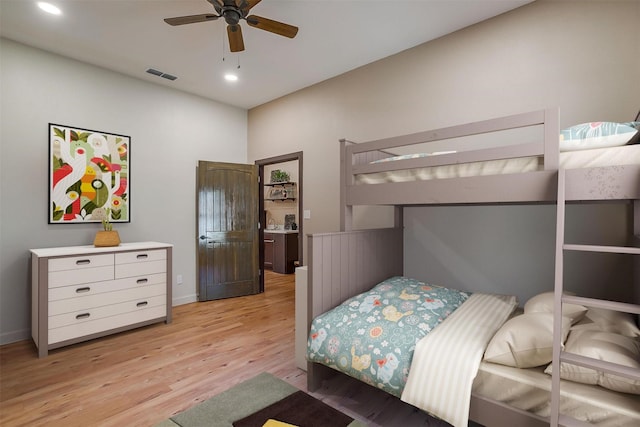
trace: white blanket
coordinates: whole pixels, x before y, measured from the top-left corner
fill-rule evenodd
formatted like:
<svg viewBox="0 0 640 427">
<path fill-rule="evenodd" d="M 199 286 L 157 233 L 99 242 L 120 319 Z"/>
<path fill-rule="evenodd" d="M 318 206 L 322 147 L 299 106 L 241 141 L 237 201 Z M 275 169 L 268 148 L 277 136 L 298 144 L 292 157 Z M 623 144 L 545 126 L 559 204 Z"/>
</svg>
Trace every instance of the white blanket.
<svg viewBox="0 0 640 427">
<path fill-rule="evenodd" d="M 436 328 L 418 342 L 414 354 L 407 383 L 402 394 L 401 399 L 442 419 L 457 427 L 467 427 L 468 421 L 472 383 L 475 377 L 485 349 L 491 338 L 517 306 L 515 297 L 502 295 L 472 294 L 470 298 L 448 317 Z"/>
</svg>

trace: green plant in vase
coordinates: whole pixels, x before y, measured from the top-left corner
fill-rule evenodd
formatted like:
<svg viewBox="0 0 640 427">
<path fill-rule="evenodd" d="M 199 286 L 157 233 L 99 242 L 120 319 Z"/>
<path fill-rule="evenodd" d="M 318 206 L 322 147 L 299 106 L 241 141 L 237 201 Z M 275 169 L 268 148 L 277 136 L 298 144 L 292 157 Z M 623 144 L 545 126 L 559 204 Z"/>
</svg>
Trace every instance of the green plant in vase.
<svg viewBox="0 0 640 427">
<path fill-rule="evenodd" d="M 104 231 L 111 231 L 113 230 L 113 226 L 110 221 L 111 215 L 111 211 L 109 208 L 105 209 L 105 216 L 102 220 L 103 227 Z"/>
<path fill-rule="evenodd" d="M 286 171 L 282 171 L 282 170 L 277 169 L 272 171 L 271 172 L 271 183 L 275 183 L 288 182 L 290 177 L 288 173 Z"/>
<path fill-rule="evenodd" d="M 103 231 L 97 231 L 94 241 L 94 246 L 99 247 L 104 247 L 117 246 L 120 244 L 120 240 L 119 235 L 117 231 L 113 230 L 113 226 L 111 222 L 111 209 L 107 208 L 97 212 L 93 211 L 97 214 L 95 219 L 101 219 Z"/>
</svg>

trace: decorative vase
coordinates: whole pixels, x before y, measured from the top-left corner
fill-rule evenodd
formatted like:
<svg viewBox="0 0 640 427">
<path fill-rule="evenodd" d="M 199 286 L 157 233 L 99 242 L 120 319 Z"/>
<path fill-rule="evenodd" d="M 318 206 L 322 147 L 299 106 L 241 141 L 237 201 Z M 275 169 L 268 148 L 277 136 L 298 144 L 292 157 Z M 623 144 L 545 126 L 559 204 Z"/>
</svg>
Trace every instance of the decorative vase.
<svg viewBox="0 0 640 427">
<path fill-rule="evenodd" d="M 117 246 L 121 243 L 118 232 L 114 230 L 110 231 L 99 231 L 97 232 L 93 243 L 95 247 L 106 247 Z"/>
</svg>

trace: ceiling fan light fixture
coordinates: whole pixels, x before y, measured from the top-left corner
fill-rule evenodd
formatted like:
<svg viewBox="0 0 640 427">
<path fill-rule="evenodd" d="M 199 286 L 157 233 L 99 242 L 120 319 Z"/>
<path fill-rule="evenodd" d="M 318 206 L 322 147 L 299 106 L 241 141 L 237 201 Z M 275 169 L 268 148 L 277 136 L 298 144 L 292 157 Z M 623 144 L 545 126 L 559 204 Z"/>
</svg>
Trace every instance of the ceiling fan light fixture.
<svg viewBox="0 0 640 427">
<path fill-rule="evenodd" d="M 39 1 L 37 4 L 40 9 L 50 14 L 57 15 L 61 15 L 61 9 L 51 3 Z"/>
<path fill-rule="evenodd" d="M 237 10 L 233 9 L 223 8 L 222 16 L 223 16 L 227 24 L 232 25 L 237 25 L 242 17 L 241 15 Z"/>
</svg>

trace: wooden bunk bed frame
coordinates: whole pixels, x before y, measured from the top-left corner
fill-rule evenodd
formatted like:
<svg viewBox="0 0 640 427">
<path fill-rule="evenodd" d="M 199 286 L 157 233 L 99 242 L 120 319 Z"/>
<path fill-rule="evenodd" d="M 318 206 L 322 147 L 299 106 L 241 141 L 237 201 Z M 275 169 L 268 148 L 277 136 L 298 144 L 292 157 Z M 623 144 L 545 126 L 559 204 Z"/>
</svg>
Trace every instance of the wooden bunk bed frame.
<svg viewBox="0 0 640 427">
<path fill-rule="evenodd" d="M 556 203 L 558 199 L 559 155 L 559 109 L 549 109 L 357 144 L 341 139 L 341 232 L 308 235 L 308 295 L 307 331 L 314 318 L 338 305 L 348 298 L 368 290 L 383 280 L 403 273 L 403 249 L 402 210 L 404 206 L 472 204 Z M 562 174 L 562 197 L 568 201 L 627 201 L 631 222 L 628 245 L 639 254 L 640 242 L 640 164 L 622 166 L 610 166 L 593 169 L 570 169 Z M 541 156 L 542 170 L 524 173 L 374 184 L 356 184 L 357 174 L 517 157 Z M 393 149 L 397 147 L 519 128 L 528 126 L 543 126 L 543 137 L 540 142 L 372 164 L 371 161 L 392 156 Z M 469 419 L 490 427 L 557 425 L 557 417 L 544 418 L 473 393 Z M 386 205 L 395 207 L 395 223 L 393 228 L 370 230 L 352 230 L 353 207 L 357 205 Z M 319 364 L 308 362 L 308 387 L 311 392 L 320 387 L 323 379 L 338 372 Z M 634 267 L 635 303 L 640 304 L 640 257 L 636 257 Z M 626 304 L 617 307 L 637 313 L 640 306 Z M 585 425 L 561 419 L 561 425 Z M 556 292 L 557 304 L 561 304 L 562 290 Z"/>
</svg>

